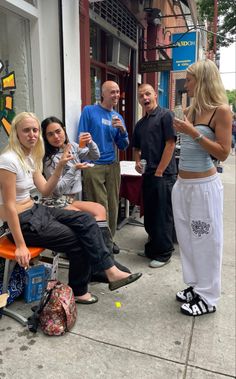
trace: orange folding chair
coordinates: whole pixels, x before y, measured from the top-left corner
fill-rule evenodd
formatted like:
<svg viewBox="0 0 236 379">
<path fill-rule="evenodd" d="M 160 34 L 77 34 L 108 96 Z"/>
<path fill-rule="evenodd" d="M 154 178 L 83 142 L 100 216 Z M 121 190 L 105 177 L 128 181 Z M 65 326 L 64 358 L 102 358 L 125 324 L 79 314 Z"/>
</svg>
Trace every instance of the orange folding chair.
<svg viewBox="0 0 236 379">
<path fill-rule="evenodd" d="M 6 303 L 7 298 L 9 281 L 13 270 L 16 263 L 15 258 L 15 252 L 16 246 L 6 237 L 8 236 L 4 236 L 0 238 L 0 257 L 5 258 L 5 263 L 3 281 L 2 295 L 3 301 L 2 299 L 3 305 L 0 301 L 0 316 L 5 315 L 10 317 L 21 323 L 23 325 L 27 325 L 27 319 L 19 314 L 7 308 Z M 36 257 L 45 249 L 38 247 L 28 247 L 31 254 L 31 259 Z"/>
</svg>

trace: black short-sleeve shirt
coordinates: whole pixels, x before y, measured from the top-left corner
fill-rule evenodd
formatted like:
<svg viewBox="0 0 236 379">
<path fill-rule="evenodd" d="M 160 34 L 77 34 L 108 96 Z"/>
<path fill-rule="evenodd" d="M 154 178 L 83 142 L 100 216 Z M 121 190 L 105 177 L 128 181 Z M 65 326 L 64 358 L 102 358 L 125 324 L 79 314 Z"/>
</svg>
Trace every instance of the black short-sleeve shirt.
<svg viewBox="0 0 236 379">
<path fill-rule="evenodd" d="M 161 159 L 166 142 L 171 139 L 176 139 L 176 132 L 173 126 L 173 117 L 172 113 L 168 109 L 157 106 L 154 111 L 150 115 L 146 114 L 142 119 L 138 121 L 135 127 L 132 139 L 132 145 L 133 147 L 141 150 L 141 159 L 147 159 L 147 164 L 145 174 L 154 174 L 159 163 Z M 168 175 L 176 174 L 177 172 L 176 163 L 174 153 L 168 166 L 163 174 Z"/>
</svg>

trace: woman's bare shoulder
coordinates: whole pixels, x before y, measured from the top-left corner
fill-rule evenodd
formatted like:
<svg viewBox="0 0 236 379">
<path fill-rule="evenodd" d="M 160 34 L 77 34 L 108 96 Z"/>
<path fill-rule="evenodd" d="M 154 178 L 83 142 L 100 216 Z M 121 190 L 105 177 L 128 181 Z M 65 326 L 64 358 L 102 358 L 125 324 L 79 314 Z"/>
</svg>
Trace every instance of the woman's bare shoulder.
<svg viewBox="0 0 236 379">
<path fill-rule="evenodd" d="M 227 104 L 223 104 L 219 106 L 218 106 L 214 116 L 213 121 L 214 122 L 217 124 L 222 123 L 222 122 L 225 123 L 225 122 L 230 125 L 232 124 L 232 118 L 233 114 L 231 109 L 229 105 Z"/>
<path fill-rule="evenodd" d="M 228 114 L 233 115 L 232 111 L 229 105 L 227 104 L 223 104 L 217 107 L 217 113 L 219 114 L 221 114 L 230 113 Z"/>
<path fill-rule="evenodd" d="M 225 130 L 226 127 L 231 134 L 232 124 L 232 116 L 233 114 L 230 107 L 226 104 L 223 104 L 218 107 L 217 106 L 217 110 L 215 113 L 213 120 L 213 126 L 216 132 L 220 131 L 221 130 Z"/>
</svg>

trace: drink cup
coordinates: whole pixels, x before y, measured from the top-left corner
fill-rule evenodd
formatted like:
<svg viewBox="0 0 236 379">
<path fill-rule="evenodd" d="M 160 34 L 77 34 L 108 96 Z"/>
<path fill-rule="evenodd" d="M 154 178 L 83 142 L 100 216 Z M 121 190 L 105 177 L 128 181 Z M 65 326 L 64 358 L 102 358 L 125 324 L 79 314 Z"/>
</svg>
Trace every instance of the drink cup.
<svg viewBox="0 0 236 379">
<path fill-rule="evenodd" d="M 183 110 L 181 105 L 177 106 L 176 106 L 173 113 L 174 113 L 174 117 L 181 120 L 184 120 L 184 115 Z"/>
<path fill-rule="evenodd" d="M 142 159 L 140 162 L 142 169 L 142 174 L 145 173 L 147 162 L 145 159 Z"/>
<path fill-rule="evenodd" d="M 79 147 L 82 148 L 86 147 L 86 142 L 85 138 L 87 133 L 85 132 L 81 132 L 79 135 Z"/>
<path fill-rule="evenodd" d="M 112 126 L 115 127 L 117 123 L 117 121 L 119 121 L 120 120 L 118 116 L 117 115 L 113 115 L 112 118 Z"/>
</svg>

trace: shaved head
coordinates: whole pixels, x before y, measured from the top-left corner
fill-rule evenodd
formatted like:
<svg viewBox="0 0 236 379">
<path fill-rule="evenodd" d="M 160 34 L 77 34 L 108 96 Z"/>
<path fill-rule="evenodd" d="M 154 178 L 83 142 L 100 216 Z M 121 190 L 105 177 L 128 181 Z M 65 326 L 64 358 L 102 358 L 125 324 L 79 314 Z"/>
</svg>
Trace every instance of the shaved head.
<svg viewBox="0 0 236 379">
<path fill-rule="evenodd" d="M 117 83 L 113 81 L 105 81 L 102 86 L 102 96 L 105 92 L 109 91 L 110 92 L 113 88 L 115 89 L 119 89 L 119 87 Z"/>
<path fill-rule="evenodd" d="M 119 86 L 116 82 L 112 81 L 105 81 L 102 86 L 102 106 L 106 108 L 107 109 L 111 110 L 115 107 L 116 107 L 119 101 L 120 95 L 120 90 Z"/>
<path fill-rule="evenodd" d="M 143 83 L 145 84 L 141 84 L 138 89 L 138 98 L 139 102 L 145 110 L 145 112 L 149 114 L 150 113 L 157 107 L 157 94 L 154 89 L 153 86 L 147 83 Z"/>
<path fill-rule="evenodd" d="M 146 83 L 142 84 L 138 87 L 138 91 L 143 92 L 141 91 L 146 91 L 148 89 L 150 91 L 155 93 L 155 91 L 153 87 L 151 86 L 153 85 L 148 84 L 144 84 Z"/>
</svg>

